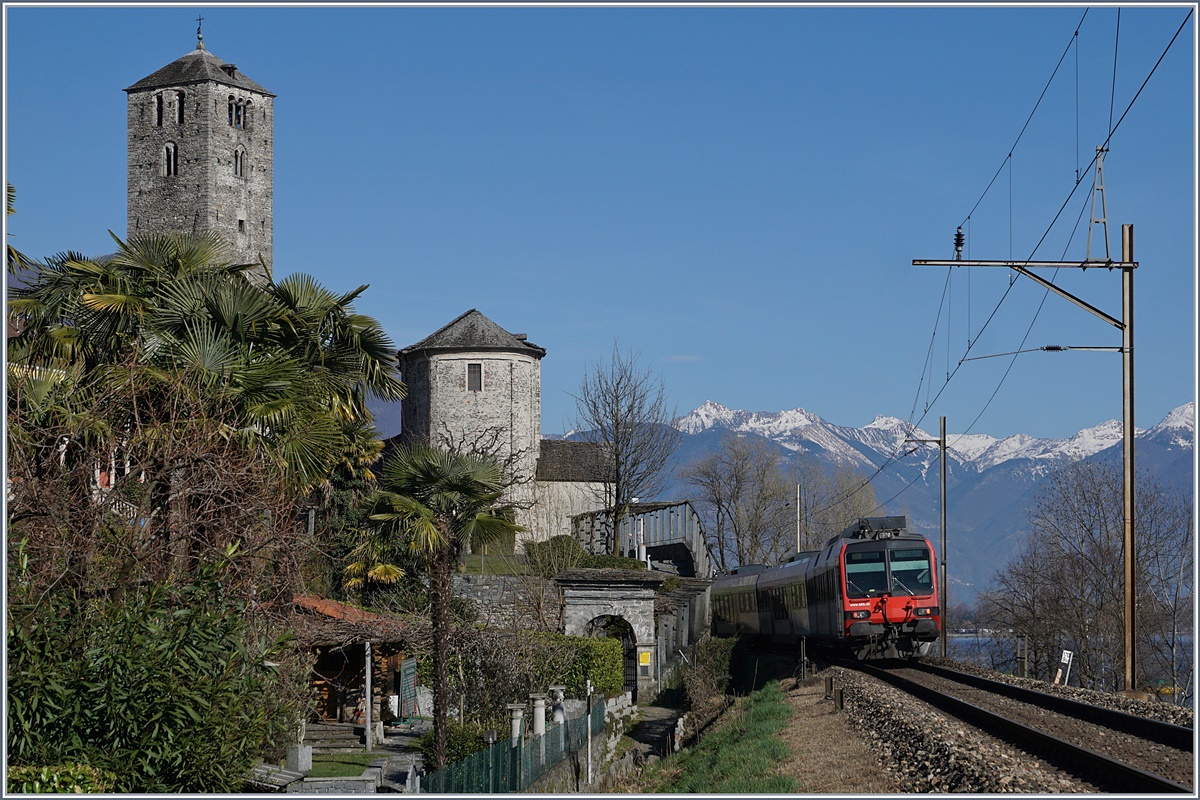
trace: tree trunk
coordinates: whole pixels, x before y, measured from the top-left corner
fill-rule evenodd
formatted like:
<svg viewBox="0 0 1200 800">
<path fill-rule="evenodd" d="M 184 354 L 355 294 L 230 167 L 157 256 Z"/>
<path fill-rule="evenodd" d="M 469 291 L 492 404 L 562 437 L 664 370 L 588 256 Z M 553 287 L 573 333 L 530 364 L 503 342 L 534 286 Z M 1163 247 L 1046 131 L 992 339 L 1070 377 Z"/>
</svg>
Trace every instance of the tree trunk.
<svg viewBox="0 0 1200 800">
<path fill-rule="evenodd" d="M 448 541 L 433 554 L 430 573 L 432 638 L 434 760 L 433 769 L 442 769 L 446 764 L 447 757 L 448 643 L 450 627 L 451 593 L 452 589 L 451 576 L 453 549 Z"/>
</svg>

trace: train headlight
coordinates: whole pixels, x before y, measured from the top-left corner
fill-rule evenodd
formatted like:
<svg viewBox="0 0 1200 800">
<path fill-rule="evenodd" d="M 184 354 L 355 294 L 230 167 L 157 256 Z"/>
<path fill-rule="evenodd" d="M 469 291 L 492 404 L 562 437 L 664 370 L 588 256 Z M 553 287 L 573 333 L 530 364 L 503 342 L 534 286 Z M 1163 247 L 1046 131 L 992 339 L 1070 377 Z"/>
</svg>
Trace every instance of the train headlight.
<svg viewBox="0 0 1200 800">
<path fill-rule="evenodd" d="M 930 616 L 932 612 L 932 609 L 927 607 L 915 608 L 915 616 Z"/>
<path fill-rule="evenodd" d="M 870 612 L 866 610 L 859 610 L 853 612 L 853 619 L 868 619 L 870 616 Z"/>
</svg>

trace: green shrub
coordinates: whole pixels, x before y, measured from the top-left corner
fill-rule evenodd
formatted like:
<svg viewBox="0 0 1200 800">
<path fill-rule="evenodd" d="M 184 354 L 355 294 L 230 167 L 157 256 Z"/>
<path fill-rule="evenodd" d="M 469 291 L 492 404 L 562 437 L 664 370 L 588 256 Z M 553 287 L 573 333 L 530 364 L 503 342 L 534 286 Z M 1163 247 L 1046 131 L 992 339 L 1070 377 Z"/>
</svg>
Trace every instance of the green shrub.
<svg viewBox="0 0 1200 800">
<path fill-rule="evenodd" d="M 6 793 L 109 793 L 113 791 L 118 778 L 112 773 L 84 764 L 68 764 L 60 766 L 13 766 L 8 769 Z"/>
<path fill-rule="evenodd" d="M 483 726 L 472 722 L 461 722 L 450 718 L 447 722 L 447 764 L 463 760 L 477 752 L 484 750 L 488 746 L 484 734 Z M 425 764 L 434 764 L 434 732 L 430 729 L 418 739 L 418 746 L 423 755 Z"/>
<path fill-rule="evenodd" d="M 525 544 L 526 562 L 531 572 L 544 577 L 552 577 L 563 570 L 576 568 L 597 569 L 646 570 L 646 564 L 638 559 L 606 554 L 589 554 L 574 537 L 565 534 L 556 536 L 544 542 L 529 542 Z"/>
<path fill-rule="evenodd" d="M 587 680 L 591 680 L 594 691 L 607 696 L 614 696 L 624 691 L 624 653 L 620 640 L 608 638 L 570 637 L 561 637 L 570 640 L 576 651 L 572 667 L 564 677 L 564 683 L 568 688 L 568 692 L 576 696 L 585 696 Z"/>
<path fill-rule="evenodd" d="M 526 561 L 532 572 L 543 577 L 552 577 L 562 571 L 581 566 L 587 557 L 587 553 L 579 542 L 569 535 L 557 535 L 544 542 L 526 542 L 525 547 Z"/>
<path fill-rule="evenodd" d="M 82 762 L 113 773 L 116 793 L 225 792 L 240 790 L 245 774 L 270 745 L 295 729 L 298 708 L 287 700 L 279 668 L 269 662 L 282 660 L 288 641 L 262 639 L 250 629 L 243 604 L 223 594 L 216 566 L 202 566 L 195 584 L 182 587 L 152 586 L 125 596 L 83 601 L 65 593 L 45 599 L 41 607 L 8 607 L 8 756 L 10 764 L 35 766 Z"/>
</svg>

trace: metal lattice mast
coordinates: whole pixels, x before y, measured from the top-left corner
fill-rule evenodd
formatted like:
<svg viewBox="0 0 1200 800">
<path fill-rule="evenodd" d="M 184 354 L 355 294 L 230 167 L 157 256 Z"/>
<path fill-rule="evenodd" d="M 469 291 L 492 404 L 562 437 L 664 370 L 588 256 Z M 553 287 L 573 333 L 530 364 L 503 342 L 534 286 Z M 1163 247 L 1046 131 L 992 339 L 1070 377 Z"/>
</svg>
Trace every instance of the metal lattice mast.
<svg viewBox="0 0 1200 800">
<path fill-rule="evenodd" d="M 1110 260 L 1109 242 L 1103 168 L 1103 161 L 1104 153 L 1108 151 L 1102 144 L 1096 147 L 1096 167 L 1092 192 L 1092 204 L 1087 246 L 1085 257 L 1085 261 L 1101 261 L 1106 262 Z M 1103 226 L 1104 252 L 1104 258 L 1092 259 L 1092 249 L 1093 233 L 1098 223 Z M 1100 217 L 1096 214 L 1097 197 L 1099 197 L 1100 211 Z"/>
</svg>

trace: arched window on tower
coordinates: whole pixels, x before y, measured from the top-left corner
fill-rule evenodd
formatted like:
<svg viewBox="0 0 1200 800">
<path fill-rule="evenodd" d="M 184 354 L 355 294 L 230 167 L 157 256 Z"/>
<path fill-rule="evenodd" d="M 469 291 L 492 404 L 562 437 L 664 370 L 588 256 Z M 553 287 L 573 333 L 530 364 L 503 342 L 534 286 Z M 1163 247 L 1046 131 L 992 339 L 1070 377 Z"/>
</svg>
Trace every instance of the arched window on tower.
<svg viewBox="0 0 1200 800">
<path fill-rule="evenodd" d="M 155 95 L 156 113 L 156 125 L 161 127 L 163 123 L 164 100 L 162 94 Z"/>
<path fill-rule="evenodd" d="M 246 160 L 246 151 L 240 147 L 234 151 L 233 157 L 234 173 L 235 177 L 245 177 L 247 165 Z"/>
<path fill-rule="evenodd" d="M 234 121 L 234 98 L 231 94 L 228 98 L 228 125 L 233 127 Z"/>
<path fill-rule="evenodd" d="M 242 130 L 245 126 L 245 105 L 240 101 L 235 104 L 234 111 L 234 127 Z"/>
<path fill-rule="evenodd" d="M 185 92 L 181 91 L 176 91 L 176 122 L 180 124 L 184 123 L 185 105 Z"/>
<path fill-rule="evenodd" d="M 178 173 L 178 154 L 176 145 L 172 142 L 165 145 L 163 152 L 163 164 L 161 174 L 166 177 L 176 176 Z"/>
</svg>

